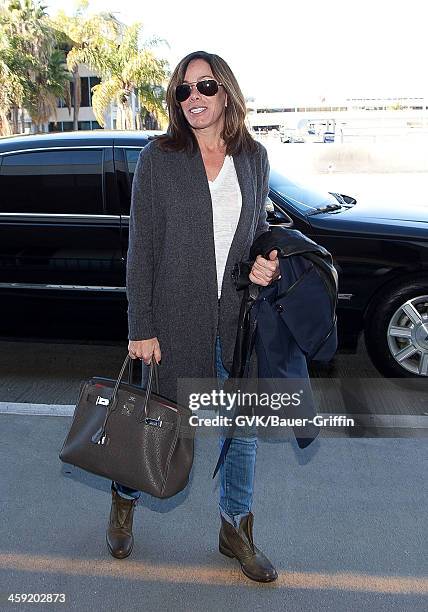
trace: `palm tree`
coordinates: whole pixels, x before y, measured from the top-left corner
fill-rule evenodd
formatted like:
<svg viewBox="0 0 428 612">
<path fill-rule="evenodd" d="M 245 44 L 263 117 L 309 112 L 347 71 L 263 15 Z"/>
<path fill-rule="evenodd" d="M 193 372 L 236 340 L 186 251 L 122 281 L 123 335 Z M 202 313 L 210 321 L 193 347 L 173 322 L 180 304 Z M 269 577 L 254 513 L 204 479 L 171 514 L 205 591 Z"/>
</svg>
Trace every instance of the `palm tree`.
<svg viewBox="0 0 428 612">
<path fill-rule="evenodd" d="M 89 4 L 87 0 L 81 0 L 77 5 L 75 12 L 73 16 L 69 16 L 62 10 L 57 12 L 56 16 L 49 19 L 49 23 L 55 31 L 58 42 L 67 50 L 67 55 L 71 50 L 89 46 L 92 37 L 102 34 L 114 37 L 116 36 L 116 30 L 114 24 L 116 21 L 113 16 L 107 13 L 103 13 L 86 18 L 84 14 Z M 78 68 L 78 63 L 68 64 L 72 76 L 73 90 L 72 104 L 73 108 L 73 130 L 78 131 L 78 120 L 81 103 L 81 83 Z"/>
<path fill-rule="evenodd" d="M 149 48 L 139 49 L 138 39 L 142 26 L 139 22 L 128 27 L 121 23 L 111 14 L 102 13 L 82 20 L 81 16 L 68 17 L 62 11 L 50 22 L 65 33 L 75 43 L 67 56 L 68 69 L 76 73 L 79 62 L 87 66 L 101 77 L 101 83 L 92 87 L 93 97 L 92 101 L 94 113 L 99 124 L 105 127 L 105 115 L 111 103 L 115 101 L 117 108 L 116 129 L 133 129 L 140 127 L 133 114 L 131 106 L 131 96 L 136 91 L 142 107 L 148 112 L 152 113 L 164 123 L 167 117 L 163 104 L 164 90 L 161 85 L 167 78 L 167 60 L 157 59 Z M 160 41 L 152 39 L 147 46 Z"/>
<path fill-rule="evenodd" d="M 139 103 L 140 112 L 136 115 L 137 129 L 158 129 L 160 128 L 165 129 L 168 122 L 167 114 L 163 110 L 163 104 L 166 94 L 166 90 L 164 85 L 160 85 L 154 87 L 148 84 L 143 84 L 137 88 L 136 93 L 137 99 Z M 163 112 L 157 111 L 161 107 Z"/>
<path fill-rule="evenodd" d="M 17 107 L 22 104 L 24 91 L 23 85 L 20 79 L 10 68 L 10 64 L 12 64 L 11 51 L 8 47 L 4 37 L 0 34 L 0 136 L 9 135 L 13 133 L 11 123 L 9 120 L 9 115 L 11 107 Z"/>
<path fill-rule="evenodd" d="M 55 50 L 56 41 L 54 32 L 48 22 L 45 7 L 41 5 L 39 0 L 14 0 L 4 3 L 0 15 L 0 24 L 3 35 L 8 41 L 9 59 L 8 67 L 22 86 L 22 95 L 19 101 L 15 99 L 12 103 L 9 111 L 11 115 L 14 133 L 18 132 L 18 121 L 19 107 L 26 108 L 38 130 L 42 123 L 48 122 L 49 115 L 56 113 L 56 96 L 61 95 L 67 98 L 67 93 L 69 77 L 64 67 L 64 58 L 60 56 L 60 52 Z"/>
<path fill-rule="evenodd" d="M 65 97 L 70 112 L 71 110 L 71 104 L 69 87 L 64 85 L 70 82 L 72 76 L 65 66 L 65 57 L 64 52 L 58 49 L 54 49 L 50 56 L 48 64 L 44 69 L 39 70 L 35 77 L 34 81 L 30 81 L 30 93 L 27 98 L 26 104 L 26 108 L 33 122 L 36 127 L 36 131 L 40 131 L 42 125 L 47 123 L 53 115 L 57 120 L 57 98 Z"/>
</svg>

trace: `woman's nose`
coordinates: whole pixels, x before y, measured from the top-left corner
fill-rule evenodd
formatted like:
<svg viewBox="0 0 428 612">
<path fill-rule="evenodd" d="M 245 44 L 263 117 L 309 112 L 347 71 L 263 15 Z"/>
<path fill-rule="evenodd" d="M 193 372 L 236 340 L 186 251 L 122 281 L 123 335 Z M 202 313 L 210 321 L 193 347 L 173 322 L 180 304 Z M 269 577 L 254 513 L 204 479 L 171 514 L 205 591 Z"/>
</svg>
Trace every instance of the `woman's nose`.
<svg viewBox="0 0 428 612">
<path fill-rule="evenodd" d="M 190 97 L 192 100 L 197 98 L 198 100 L 200 96 L 200 95 L 195 83 L 190 85 L 191 89 L 191 93 Z"/>
</svg>

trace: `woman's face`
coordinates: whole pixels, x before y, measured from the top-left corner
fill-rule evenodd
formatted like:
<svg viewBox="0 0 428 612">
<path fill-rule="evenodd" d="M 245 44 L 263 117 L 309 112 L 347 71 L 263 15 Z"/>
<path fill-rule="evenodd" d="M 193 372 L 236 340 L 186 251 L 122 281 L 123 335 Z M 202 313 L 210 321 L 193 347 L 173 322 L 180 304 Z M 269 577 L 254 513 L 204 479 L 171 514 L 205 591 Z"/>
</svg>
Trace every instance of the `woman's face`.
<svg viewBox="0 0 428 612">
<path fill-rule="evenodd" d="M 192 87 L 191 94 L 188 99 L 180 103 L 185 117 L 192 128 L 197 129 L 209 128 L 211 126 L 224 122 L 224 109 L 227 102 L 227 95 L 222 86 L 219 86 L 217 94 L 213 96 L 205 96 L 198 91 L 195 84 Z M 192 83 L 209 78 L 215 79 L 209 63 L 199 58 L 191 61 L 188 65 L 183 82 L 186 83 Z M 191 110 L 204 109 L 196 113 Z"/>
</svg>

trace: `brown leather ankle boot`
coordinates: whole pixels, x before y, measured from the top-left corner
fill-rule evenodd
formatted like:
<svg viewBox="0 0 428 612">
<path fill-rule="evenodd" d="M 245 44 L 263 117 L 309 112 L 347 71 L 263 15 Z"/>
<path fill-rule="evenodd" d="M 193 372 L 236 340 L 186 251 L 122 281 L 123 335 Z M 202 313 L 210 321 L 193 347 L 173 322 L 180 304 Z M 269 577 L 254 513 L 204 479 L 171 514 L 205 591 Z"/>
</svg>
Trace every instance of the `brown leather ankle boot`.
<svg viewBox="0 0 428 612">
<path fill-rule="evenodd" d="M 112 483 L 111 487 L 112 497 L 112 502 L 110 514 L 109 523 L 106 534 L 106 540 L 109 551 L 116 558 L 124 558 L 130 555 L 132 551 L 134 540 L 132 532 L 133 516 L 135 506 L 137 502 L 137 499 L 130 500 L 123 498 L 119 494 L 114 488 Z"/>
<path fill-rule="evenodd" d="M 277 572 L 267 557 L 254 545 L 253 536 L 253 524 L 254 516 L 250 511 L 248 514 L 241 518 L 238 530 L 221 515 L 221 521 L 222 523 L 219 536 L 219 549 L 222 554 L 232 558 L 237 558 L 240 563 L 243 573 L 249 578 L 256 581 L 264 582 L 268 582 L 276 580 L 278 576 Z"/>
</svg>

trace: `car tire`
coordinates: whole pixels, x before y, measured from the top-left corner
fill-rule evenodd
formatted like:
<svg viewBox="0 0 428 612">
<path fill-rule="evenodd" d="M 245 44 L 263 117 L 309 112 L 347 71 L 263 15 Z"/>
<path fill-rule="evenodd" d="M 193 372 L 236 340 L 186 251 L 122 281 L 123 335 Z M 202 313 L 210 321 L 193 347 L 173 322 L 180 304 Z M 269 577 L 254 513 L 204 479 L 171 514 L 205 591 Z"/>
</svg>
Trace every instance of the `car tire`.
<svg viewBox="0 0 428 612">
<path fill-rule="evenodd" d="M 391 286 L 377 299 L 368 308 L 365 319 L 364 336 L 368 353 L 373 363 L 380 373 L 387 377 L 396 378 L 421 378 L 428 375 L 428 278 L 415 278 Z"/>
</svg>

